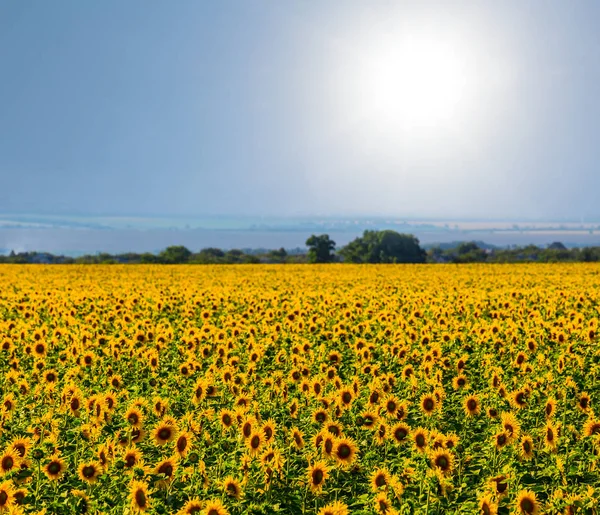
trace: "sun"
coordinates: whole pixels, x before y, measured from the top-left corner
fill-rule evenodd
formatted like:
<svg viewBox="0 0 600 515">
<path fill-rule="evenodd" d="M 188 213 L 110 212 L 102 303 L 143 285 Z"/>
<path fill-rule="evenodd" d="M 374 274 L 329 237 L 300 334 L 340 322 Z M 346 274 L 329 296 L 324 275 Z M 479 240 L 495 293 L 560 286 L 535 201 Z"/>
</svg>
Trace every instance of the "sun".
<svg viewBox="0 0 600 515">
<path fill-rule="evenodd" d="M 431 130 L 444 127 L 460 116 L 463 105 L 467 100 L 467 90 L 469 85 L 467 64 L 465 58 L 465 53 L 456 42 L 434 34 L 424 34 L 384 39 L 374 44 L 362 53 L 359 79 L 355 82 L 358 86 L 355 99 L 364 117 L 382 128 L 411 131 L 420 130 Z"/>
</svg>

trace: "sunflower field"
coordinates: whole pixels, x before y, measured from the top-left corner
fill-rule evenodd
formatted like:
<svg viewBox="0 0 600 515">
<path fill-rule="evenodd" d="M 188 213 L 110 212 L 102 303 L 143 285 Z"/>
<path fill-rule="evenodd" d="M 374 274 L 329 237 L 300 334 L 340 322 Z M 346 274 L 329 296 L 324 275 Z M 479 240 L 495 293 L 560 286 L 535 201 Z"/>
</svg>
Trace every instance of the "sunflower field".
<svg viewBox="0 0 600 515">
<path fill-rule="evenodd" d="M 599 391 L 600 266 L 582 264 L 534 265 L 451 265 L 67 266 L 0 266 L 0 514 L 269 514 L 542 514 L 597 513 L 600 497 L 600 415 L 596 414 Z"/>
</svg>

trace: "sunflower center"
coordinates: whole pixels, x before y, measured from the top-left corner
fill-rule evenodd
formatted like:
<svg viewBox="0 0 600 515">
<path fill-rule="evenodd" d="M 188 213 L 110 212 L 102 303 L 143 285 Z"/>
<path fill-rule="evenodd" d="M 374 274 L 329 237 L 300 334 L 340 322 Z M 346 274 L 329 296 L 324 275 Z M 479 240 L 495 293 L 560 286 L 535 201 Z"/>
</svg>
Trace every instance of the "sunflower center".
<svg viewBox="0 0 600 515">
<path fill-rule="evenodd" d="M 386 485 L 386 480 L 384 475 L 383 474 L 380 474 L 375 478 L 375 482 L 376 486 L 381 487 Z"/>
<path fill-rule="evenodd" d="M 147 501 L 145 493 L 143 490 L 137 490 L 135 494 L 135 498 L 137 506 L 141 508 L 146 507 Z"/>
<path fill-rule="evenodd" d="M 61 464 L 55 461 L 53 462 L 51 462 L 48 466 L 48 471 L 52 474 L 57 474 L 59 473 L 61 469 Z"/>
<path fill-rule="evenodd" d="M 82 469 L 82 473 L 86 478 L 90 478 L 94 476 L 96 471 L 95 467 L 91 466 L 86 466 Z"/>
<path fill-rule="evenodd" d="M 158 472 L 163 474 L 167 476 L 167 477 L 171 477 L 173 473 L 173 467 L 170 463 L 166 463 L 162 465 L 159 467 Z"/>
<path fill-rule="evenodd" d="M 520 505 L 521 510 L 526 513 L 533 513 L 534 511 L 534 504 L 531 499 L 525 498 L 521 500 Z"/>
<path fill-rule="evenodd" d="M 158 436 L 160 440 L 168 440 L 171 436 L 172 432 L 170 428 L 168 428 L 164 427 L 166 428 L 161 428 L 158 433 Z"/>
<path fill-rule="evenodd" d="M 341 444 L 338 449 L 337 453 L 340 458 L 344 459 L 348 458 L 351 454 L 351 448 L 346 444 Z"/>
<path fill-rule="evenodd" d="M 322 483 L 324 476 L 323 471 L 319 469 L 317 469 L 313 471 L 312 476 L 313 484 L 318 485 Z"/>
<path fill-rule="evenodd" d="M 436 461 L 436 465 L 443 470 L 447 469 L 449 464 L 448 461 L 448 459 L 444 456 L 439 456 Z"/>
<path fill-rule="evenodd" d="M 4 457 L 1 463 L 3 471 L 4 470 L 8 470 L 12 469 L 14 465 L 14 461 L 12 457 L 8 456 L 7 456 L 5 457 Z"/>
<path fill-rule="evenodd" d="M 251 446 L 253 449 L 257 449 L 260 445 L 260 439 L 259 437 L 255 435 L 251 440 Z"/>
</svg>

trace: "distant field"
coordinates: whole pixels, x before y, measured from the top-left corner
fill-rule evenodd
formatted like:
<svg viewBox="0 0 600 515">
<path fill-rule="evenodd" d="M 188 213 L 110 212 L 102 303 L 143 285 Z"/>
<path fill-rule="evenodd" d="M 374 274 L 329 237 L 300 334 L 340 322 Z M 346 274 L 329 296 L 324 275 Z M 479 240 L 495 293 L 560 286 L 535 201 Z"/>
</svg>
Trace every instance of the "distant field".
<svg viewBox="0 0 600 515">
<path fill-rule="evenodd" d="M 13 513 L 176 513 L 180 514 L 317 513 L 321 514 L 468 513 L 594 513 L 600 499 L 598 451 L 600 445 L 598 337 L 600 270 L 596 265 L 383 266 L 126 266 L 0 266 L 0 363 L 3 382 L 0 506 L 14 505 Z"/>
<path fill-rule="evenodd" d="M 312 234 L 329 234 L 339 246 L 343 246 L 367 229 L 388 229 L 416 235 L 422 244 L 444 243 L 475 240 L 498 246 L 535 244 L 541 247 L 558 240 L 568 245 L 600 245 L 600 223 L 552 222 L 516 222 L 409 220 L 386 218 L 285 217 L 281 218 L 257 217 L 152 218 L 134 217 L 54 217 L 27 215 L 0 215 L 0 252 L 40 251 L 74 255 L 101 252 L 117 253 L 132 252 L 156 252 L 171 245 L 184 245 L 193 250 L 209 247 L 229 248 L 304 248 L 306 239 Z"/>
</svg>

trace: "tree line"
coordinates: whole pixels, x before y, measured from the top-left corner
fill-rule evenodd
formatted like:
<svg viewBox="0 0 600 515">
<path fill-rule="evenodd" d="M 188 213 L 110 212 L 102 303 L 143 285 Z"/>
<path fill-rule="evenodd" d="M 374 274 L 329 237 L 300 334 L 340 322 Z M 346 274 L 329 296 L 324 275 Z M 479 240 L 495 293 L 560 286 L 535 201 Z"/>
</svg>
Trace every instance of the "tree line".
<svg viewBox="0 0 600 515">
<path fill-rule="evenodd" d="M 306 240 L 306 250 L 298 249 L 291 251 L 282 248 L 274 250 L 251 250 L 208 248 L 193 252 L 184 246 L 170 246 L 158 253 L 127 253 L 115 254 L 103 253 L 73 257 L 42 252 L 12 252 L 6 256 L 0 256 L 0 263 L 26 264 L 31 263 L 60 264 L 248 264 L 271 263 L 332 263 L 336 262 L 355 263 L 463 263 L 489 262 L 493 263 L 538 262 L 600 262 L 600 247 L 568 248 L 560 242 L 555 242 L 544 248 L 533 245 L 507 248 L 494 248 L 473 242 L 460 242 L 450 245 L 438 245 L 425 250 L 413 234 L 402 234 L 392 230 L 366 230 L 363 234 L 339 249 L 328 234 L 312 235 Z"/>
</svg>

